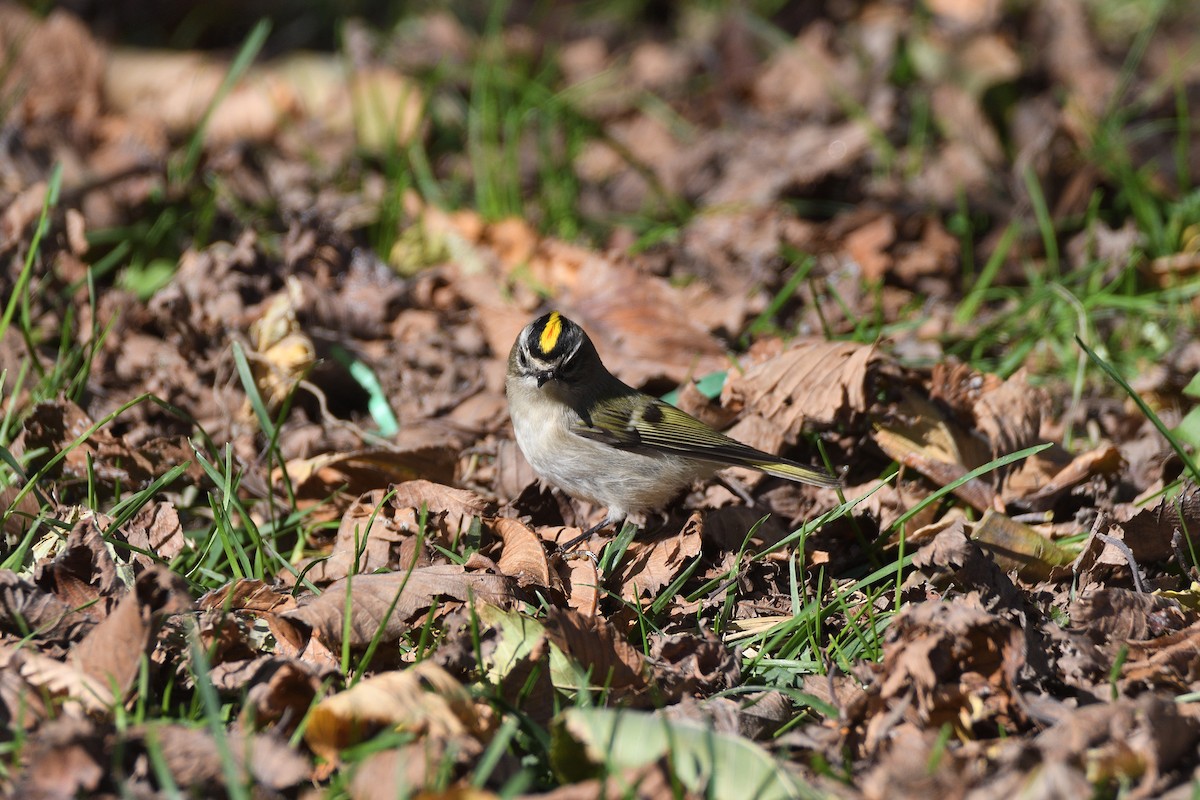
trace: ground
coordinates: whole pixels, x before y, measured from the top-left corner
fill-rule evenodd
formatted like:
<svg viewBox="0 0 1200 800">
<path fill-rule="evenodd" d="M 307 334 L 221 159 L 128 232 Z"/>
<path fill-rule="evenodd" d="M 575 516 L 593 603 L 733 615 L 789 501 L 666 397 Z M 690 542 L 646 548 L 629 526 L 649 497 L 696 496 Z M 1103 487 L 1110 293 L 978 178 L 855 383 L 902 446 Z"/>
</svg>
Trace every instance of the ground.
<svg viewBox="0 0 1200 800">
<path fill-rule="evenodd" d="M 1200 18 L 1189 4 L 1085 0 L 770 3 L 414 5 L 358 4 L 356 18 L 318 4 L 181 5 L 168 14 L 134 0 L 106 5 L 0 4 L 0 492 L 4 539 L 0 569 L 0 784 L 11 797 L 181 797 L 1194 797 L 1200 785 L 1200 593 L 1197 589 L 1200 239 L 1200 143 L 1190 109 L 1200 104 Z M 632 526 L 597 533 L 573 556 L 555 548 L 605 514 L 540 482 L 514 443 L 503 389 L 507 355 L 521 327 L 551 308 L 581 324 L 613 373 L 750 445 L 837 473 L 841 487 L 812 487 L 734 467 Z"/>
</svg>

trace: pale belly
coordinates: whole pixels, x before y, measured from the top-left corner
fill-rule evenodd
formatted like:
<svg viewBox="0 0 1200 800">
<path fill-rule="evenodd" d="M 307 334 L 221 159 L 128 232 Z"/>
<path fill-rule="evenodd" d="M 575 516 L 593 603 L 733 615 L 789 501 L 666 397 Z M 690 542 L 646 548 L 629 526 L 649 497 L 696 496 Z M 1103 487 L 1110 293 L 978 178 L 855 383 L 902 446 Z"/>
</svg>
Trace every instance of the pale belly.
<svg viewBox="0 0 1200 800">
<path fill-rule="evenodd" d="M 514 430 L 518 444 L 535 471 L 546 480 L 572 496 L 608 507 L 610 517 L 617 518 L 665 505 L 694 480 L 714 474 L 715 467 L 678 458 L 626 451 L 570 433 L 567 426 L 571 420 L 557 409 L 542 415 L 525 415 L 520 424 L 514 418 Z"/>
</svg>

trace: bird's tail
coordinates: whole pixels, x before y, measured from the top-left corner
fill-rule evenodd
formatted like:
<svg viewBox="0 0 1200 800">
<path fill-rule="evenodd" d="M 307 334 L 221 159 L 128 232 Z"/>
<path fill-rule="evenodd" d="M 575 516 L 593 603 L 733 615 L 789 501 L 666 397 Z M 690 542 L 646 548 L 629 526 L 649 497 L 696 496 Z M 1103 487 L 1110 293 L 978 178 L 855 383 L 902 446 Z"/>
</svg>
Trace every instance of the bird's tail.
<svg viewBox="0 0 1200 800">
<path fill-rule="evenodd" d="M 840 479 L 824 469 L 811 467 L 788 461 L 778 460 L 747 463 L 747 465 L 770 475 L 797 482 L 818 486 L 833 488 L 840 487 L 842 483 Z"/>
</svg>

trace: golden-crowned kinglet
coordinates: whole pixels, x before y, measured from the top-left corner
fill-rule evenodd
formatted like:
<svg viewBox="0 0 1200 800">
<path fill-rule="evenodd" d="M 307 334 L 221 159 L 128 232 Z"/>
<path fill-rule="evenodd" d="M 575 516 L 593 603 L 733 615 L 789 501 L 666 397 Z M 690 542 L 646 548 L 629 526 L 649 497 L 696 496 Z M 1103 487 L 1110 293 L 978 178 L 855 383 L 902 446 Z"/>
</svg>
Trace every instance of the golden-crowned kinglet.
<svg viewBox="0 0 1200 800">
<path fill-rule="evenodd" d="M 709 477 L 727 465 L 747 467 L 797 482 L 833 487 L 841 482 L 823 469 L 805 466 L 756 449 L 725 436 L 685 412 L 623 383 L 606 369 L 593 344 L 582 328 L 555 311 L 539 317 L 522 330 L 510 351 L 505 388 L 517 443 L 534 470 L 544 479 L 574 497 L 606 506 L 607 518 L 565 546 L 565 550 L 607 524 L 622 522 L 628 515 L 664 506 L 695 480 Z"/>
</svg>

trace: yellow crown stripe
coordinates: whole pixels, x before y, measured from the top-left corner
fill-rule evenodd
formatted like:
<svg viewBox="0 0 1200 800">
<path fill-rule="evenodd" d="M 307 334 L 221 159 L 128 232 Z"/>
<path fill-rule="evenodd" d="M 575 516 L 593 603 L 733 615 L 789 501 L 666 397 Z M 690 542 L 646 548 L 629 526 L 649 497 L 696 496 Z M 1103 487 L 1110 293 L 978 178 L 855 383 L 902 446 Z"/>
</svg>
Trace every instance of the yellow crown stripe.
<svg viewBox="0 0 1200 800">
<path fill-rule="evenodd" d="M 556 311 L 550 314 L 542 331 L 539 341 L 539 345 L 542 353 L 548 353 L 552 351 L 556 345 L 560 336 L 562 329 L 562 316 Z"/>
</svg>

